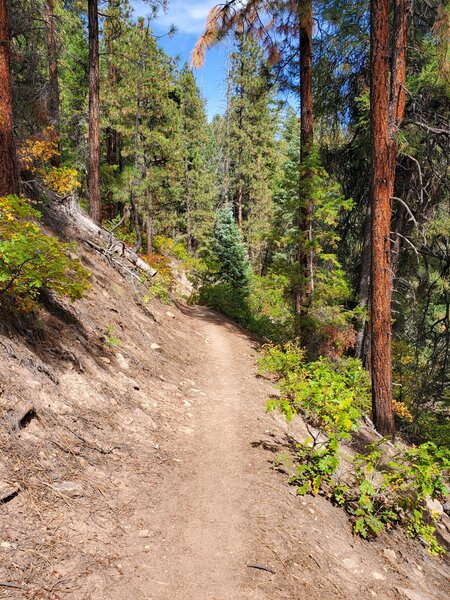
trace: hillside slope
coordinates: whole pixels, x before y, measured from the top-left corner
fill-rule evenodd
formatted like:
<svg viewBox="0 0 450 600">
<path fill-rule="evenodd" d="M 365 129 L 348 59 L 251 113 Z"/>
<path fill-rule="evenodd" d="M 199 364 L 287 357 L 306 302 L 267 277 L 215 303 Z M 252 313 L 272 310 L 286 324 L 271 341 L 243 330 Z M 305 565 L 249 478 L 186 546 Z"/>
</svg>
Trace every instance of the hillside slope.
<svg viewBox="0 0 450 600">
<path fill-rule="evenodd" d="M 0 491 L 5 502 L 0 505 L 0 598 L 126 600 L 155 599 L 206 600 L 284 599 L 313 600 L 318 598 L 441 600 L 449 597 L 449 562 L 431 558 L 420 544 L 395 533 L 369 543 L 354 537 L 346 515 L 320 497 L 297 497 L 283 474 L 272 471 L 272 459 L 287 446 L 286 426 L 279 417 L 265 414 L 265 402 L 273 391 L 270 381 L 256 376 L 258 342 L 229 321 L 207 309 L 142 302 L 140 287 L 125 280 L 93 249 L 80 244 L 81 259 L 92 273 L 92 288 L 84 299 L 73 305 L 48 297 L 35 317 L 23 317 L 13 325 L 3 323 L 0 338 Z"/>
</svg>

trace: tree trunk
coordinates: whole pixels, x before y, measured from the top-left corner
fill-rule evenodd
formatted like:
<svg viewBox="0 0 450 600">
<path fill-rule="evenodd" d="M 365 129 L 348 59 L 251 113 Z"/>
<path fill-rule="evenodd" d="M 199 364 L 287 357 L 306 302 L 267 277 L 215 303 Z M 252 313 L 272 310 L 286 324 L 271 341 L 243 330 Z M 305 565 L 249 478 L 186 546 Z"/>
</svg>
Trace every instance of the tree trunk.
<svg viewBox="0 0 450 600">
<path fill-rule="evenodd" d="M 138 23 L 138 27 L 142 37 L 142 45 L 140 61 L 140 71 L 137 79 L 136 98 L 135 129 L 134 127 L 134 167 L 137 172 L 139 169 L 139 135 L 142 88 L 142 78 L 145 71 L 147 54 L 147 40 L 148 30 L 144 29 L 144 20 L 141 18 Z M 138 253 L 142 245 L 142 241 L 139 222 L 139 209 L 135 197 L 133 188 L 130 192 L 130 201 L 132 212 L 134 226 L 136 234 L 136 245 L 134 251 Z M 141 172 L 142 179 L 146 176 L 147 170 L 144 157 L 144 163 Z M 135 179 L 135 188 L 139 184 Z"/>
<path fill-rule="evenodd" d="M 300 154 L 301 177 L 310 180 L 312 176 L 311 172 L 303 167 L 311 153 L 313 144 L 313 97 L 312 74 L 312 37 L 313 25 L 312 0 L 298 3 L 299 25 L 300 61 L 300 100 L 301 108 L 300 139 L 301 143 Z M 305 185 L 306 195 L 302 192 L 299 202 L 298 218 L 299 238 L 298 244 L 299 280 L 296 292 L 295 307 L 298 324 L 298 333 L 300 333 L 302 315 L 304 314 L 310 301 L 313 288 L 313 253 L 311 245 L 312 239 L 312 215 L 313 209 L 312 200 L 308 193 L 308 185 Z"/>
<path fill-rule="evenodd" d="M 243 184 L 242 179 L 240 179 L 238 189 L 237 210 L 237 216 L 238 226 L 241 231 L 242 231 L 243 225 Z"/>
<path fill-rule="evenodd" d="M 389 81 L 389 0 L 371 0 L 371 7 L 371 139 L 372 159 L 371 182 L 371 216 L 372 220 L 371 241 L 371 357 L 373 418 L 376 429 L 383 435 L 394 436 L 394 419 L 392 399 L 391 346 L 391 282 L 390 241 L 392 172 L 390 150 L 389 119 L 390 98 Z"/>
<path fill-rule="evenodd" d="M 371 209 L 369 204 L 367 209 L 362 236 L 361 263 L 361 268 L 358 293 L 359 301 L 358 307 L 365 311 L 369 306 L 371 262 Z M 361 360 L 366 368 L 370 369 L 370 328 L 366 315 L 358 319 L 358 328 L 355 349 L 355 356 Z"/>
<path fill-rule="evenodd" d="M 47 47 L 49 78 L 48 110 L 49 122 L 54 128 L 57 135 L 59 135 L 60 125 L 60 100 L 59 83 L 57 53 L 57 40 L 55 28 L 54 0 L 45 0 L 45 22 Z"/>
<path fill-rule="evenodd" d="M 10 67 L 10 45 L 7 4 L 7 0 L 0 0 L 0 196 L 19 193 L 19 181 L 14 140 L 13 131 L 13 114 L 12 91 Z"/>
<path fill-rule="evenodd" d="M 371 0 L 371 84 L 372 182 L 371 190 L 372 224 L 371 294 L 371 357 L 373 414 L 375 426 L 381 434 L 394 437 L 395 433 L 392 397 L 391 318 L 392 282 L 391 245 L 390 241 L 391 231 L 392 197 L 394 189 L 397 148 L 396 137 L 404 116 L 406 100 L 405 88 L 407 27 L 406 0 L 394 0 L 394 16 L 392 38 L 393 46 L 390 52 L 389 0 Z M 391 70 L 389 79 L 389 66 Z"/>
<path fill-rule="evenodd" d="M 153 250 L 153 208 L 152 195 L 150 191 L 148 193 L 147 211 L 146 222 L 147 246 L 147 254 L 149 255 Z"/>
<path fill-rule="evenodd" d="M 100 174 L 100 135 L 99 112 L 99 53 L 98 10 L 97 0 L 88 0 L 89 56 L 89 122 L 88 145 L 88 187 L 89 213 L 92 219 L 97 223 L 101 222 Z"/>
<path fill-rule="evenodd" d="M 105 44 L 107 55 L 107 64 L 108 80 L 112 90 L 116 86 L 118 79 L 117 68 L 114 60 L 112 39 L 113 41 L 113 34 L 111 24 L 109 23 L 110 19 L 114 18 L 114 12 L 117 7 L 117 0 L 108 0 L 108 12 L 109 16 L 106 20 L 104 30 Z M 106 129 L 105 135 L 106 155 L 106 163 L 112 167 L 119 164 L 118 151 L 119 153 L 118 133 L 110 124 Z M 109 189 L 106 194 L 106 205 L 103 209 L 108 218 L 114 218 L 116 213 L 113 198 L 113 191 Z"/>
</svg>

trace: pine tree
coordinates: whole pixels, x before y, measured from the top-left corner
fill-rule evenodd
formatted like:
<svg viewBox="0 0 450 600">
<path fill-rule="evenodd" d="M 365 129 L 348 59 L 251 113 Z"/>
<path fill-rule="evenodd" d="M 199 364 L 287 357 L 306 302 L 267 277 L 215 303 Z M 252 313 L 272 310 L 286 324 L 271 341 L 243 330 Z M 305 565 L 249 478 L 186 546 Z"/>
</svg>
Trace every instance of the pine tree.
<svg viewBox="0 0 450 600">
<path fill-rule="evenodd" d="M 182 140 L 181 93 L 175 78 L 175 64 L 158 46 L 149 26 L 142 19 L 136 24 L 129 22 L 123 28 L 122 35 L 115 41 L 117 82 L 114 88 L 105 86 L 104 94 L 108 96 L 108 109 L 104 125 L 115 131 L 121 141 L 121 169 L 114 178 L 114 201 L 120 204 L 122 208 L 128 206 L 131 210 L 136 250 L 144 243 L 142 232 L 145 228 L 147 251 L 152 251 L 154 234 L 171 235 L 185 228 L 182 223 L 185 213 L 181 196 L 183 173 Z"/>
<path fill-rule="evenodd" d="M 101 219 L 100 175 L 100 103 L 99 94 L 100 86 L 99 43 L 99 31 L 98 0 L 88 0 L 88 22 L 89 44 L 89 121 L 88 144 L 88 184 L 89 210 L 90 215 L 95 222 L 100 223 Z"/>
<path fill-rule="evenodd" d="M 59 85 L 58 62 L 57 41 L 55 6 L 54 0 L 45 0 L 45 21 L 47 44 L 48 65 L 49 79 L 48 107 L 49 119 L 50 124 L 55 128 L 57 134 L 59 134 L 60 126 L 60 98 Z"/>
<path fill-rule="evenodd" d="M 242 240 L 241 233 L 234 219 L 232 207 L 229 205 L 220 210 L 214 230 L 211 248 L 214 256 L 220 266 L 219 281 L 231 284 L 238 293 L 246 292 L 248 288 L 251 269 L 246 248 Z"/>
<path fill-rule="evenodd" d="M 185 64 L 178 78 L 181 95 L 182 139 L 183 153 L 183 180 L 182 184 L 186 210 L 186 225 L 187 247 L 190 253 L 196 251 L 206 235 L 212 224 L 213 174 L 208 159 L 210 139 L 204 105 L 192 71 Z"/>
<path fill-rule="evenodd" d="M 272 108 L 273 102 L 268 75 L 262 52 L 254 40 L 249 35 L 239 34 L 236 39 L 236 47 L 231 56 L 231 65 L 229 74 L 231 91 L 227 117 L 229 121 L 229 147 L 227 151 L 231 158 L 229 175 L 235 215 L 239 226 L 243 232 L 254 267 L 260 273 L 263 267 L 263 259 L 271 226 L 272 208 L 272 186 L 275 158 L 274 146 L 275 130 L 275 120 Z"/>
<path fill-rule="evenodd" d="M 0 0 L 0 111 L 0 196 L 4 196 L 10 194 L 17 194 L 19 191 L 19 185 L 16 158 L 13 128 L 12 97 L 12 92 L 10 66 L 10 43 L 7 4 L 7 0 Z"/>
</svg>

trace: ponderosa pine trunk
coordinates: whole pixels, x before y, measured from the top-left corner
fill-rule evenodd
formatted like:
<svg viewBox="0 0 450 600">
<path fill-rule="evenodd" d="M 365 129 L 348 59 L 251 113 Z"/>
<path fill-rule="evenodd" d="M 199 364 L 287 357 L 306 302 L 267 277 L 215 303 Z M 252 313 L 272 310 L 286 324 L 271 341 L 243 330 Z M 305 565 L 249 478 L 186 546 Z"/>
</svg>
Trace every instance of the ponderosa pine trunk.
<svg viewBox="0 0 450 600">
<path fill-rule="evenodd" d="M 13 130 L 13 112 L 12 91 L 10 67 L 10 43 L 8 19 L 7 0 L 0 0 L 0 196 L 19 193 L 19 181 Z"/>
<path fill-rule="evenodd" d="M 98 7 L 97 0 L 88 0 L 89 56 L 89 121 L 88 144 L 88 187 L 89 213 L 92 219 L 97 223 L 101 223 L 100 173 L 100 134 L 99 111 L 99 78 L 100 74 L 99 67 L 99 40 Z"/>
<path fill-rule="evenodd" d="M 372 227 L 371 237 L 372 245 L 371 270 L 371 359 L 373 416 L 376 429 L 383 435 L 394 437 L 395 433 L 392 393 L 391 320 L 392 275 L 391 258 L 391 205 L 394 186 L 397 144 L 396 135 L 404 114 L 405 101 L 406 47 L 406 0 L 394 0 L 394 20 L 392 53 L 390 46 L 390 0 L 371 0 L 371 135 L 372 157 L 371 192 Z"/>
<path fill-rule="evenodd" d="M 113 28 L 110 22 L 115 16 L 114 14 L 117 7 L 117 0 L 108 0 L 108 12 L 109 16 L 106 20 L 104 30 L 105 44 L 107 56 L 107 64 L 108 80 L 111 88 L 114 88 L 118 80 L 117 68 L 114 60 L 113 51 Z M 119 164 L 119 134 L 110 124 L 106 129 L 105 134 L 106 156 L 106 162 L 111 168 Z M 110 188 L 106 194 L 106 201 L 103 210 L 109 220 L 115 217 L 115 208 L 113 198 L 113 192 Z"/>
<path fill-rule="evenodd" d="M 394 420 L 392 398 L 391 349 L 391 276 L 390 253 L 391 197 L 391 170 L 389 124 L 390 90 L 389 81 L 390 32 L 389 23 L 389 0 L 371 0 L 371 138 L 372 159 L 371 182 L 371 216 L 372 220 L 371 237 L 371 357 L 373 418 L 376 429 L 383 435 L 394 436 Z"/>
<path fill-rule="evenodd" d="M 57 52 L 57 41 L 55 25 L 54 4 L 54 0 L 45 0 L 45 21 L 47 48 L 49 80 L 48 109 L 49 122 L 54 128 L 59 136 L 60 124 L 60 101 L 59 82 Z"/>
<path fill-rule="evenodd" d="M 312 73 L 312 40 L 313 24 L 312 1 L 307 0 L 298 4 L 299 26 L 300 64 L 300 103 L 301 107 L 300 140 L 301 144 L 300 157 L 301 176 L 307 180 L 311 180 L 311 172 L 303 167 L 310 156 L 313 145 L 313 96 Z M 312 200 L 308 193 L 309 185 L 302 185 L 302 193 L 299 199 L 298 221 L 299 235 L 298 245 L 299 281 L 296 292 L 295 307 L 298 324 L 298 333 L 300 333 L 302 317 L 310 301 L 313 284 L 313 261 L 311 244 L 312 240 L 312 213 L 313 209 Z M 303 191 L 306 190 L 306 197 Z"/>
</svg>

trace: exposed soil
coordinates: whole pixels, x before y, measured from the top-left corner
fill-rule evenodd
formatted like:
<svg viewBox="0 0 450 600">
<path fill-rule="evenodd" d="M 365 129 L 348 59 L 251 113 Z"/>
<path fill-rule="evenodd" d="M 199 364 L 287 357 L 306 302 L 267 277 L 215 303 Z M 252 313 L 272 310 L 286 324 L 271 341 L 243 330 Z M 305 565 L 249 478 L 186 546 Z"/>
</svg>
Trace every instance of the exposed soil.
<svg viewBox="0 0 450 600">
<path fill-rule="evenodd" d="M 94 273 L 94 285 L 87 298 L 72 307 L 49 299 L 36 317 L 24 319 L 0 339 L 0 492 L 8 487 L 13 492 L 0 507 L 0 598 L 127 600 L 271 600 L 378 599 L 443 600 L 450 597 L 449 563 L 430 557 L 420 543 L 395 532 L 368 543 L 353 536 L 347 516 L 321 497 L 297 497 L 285 474 L 273 470 L 273 459 L 288 448 L 288 433 L 295 433 L 296 423 L 289 429 L 279 416 L 265 413 L 265 402 L 274 391 L 270 381 L 255 375 L 259 342 L 221 316 L 205 308 L 139 303 L 139 293 L 91 250 L 83 249 L 83 260 Z"/>
</svg>

